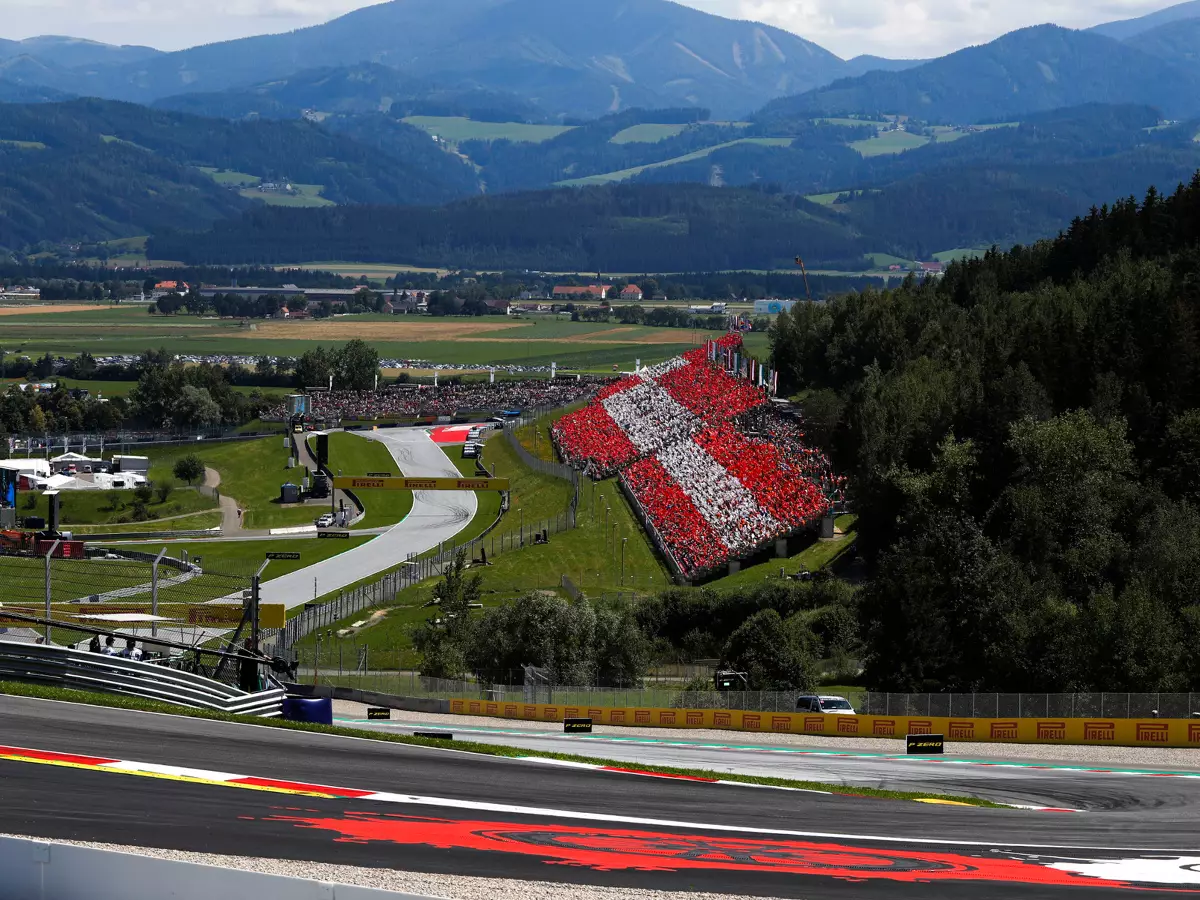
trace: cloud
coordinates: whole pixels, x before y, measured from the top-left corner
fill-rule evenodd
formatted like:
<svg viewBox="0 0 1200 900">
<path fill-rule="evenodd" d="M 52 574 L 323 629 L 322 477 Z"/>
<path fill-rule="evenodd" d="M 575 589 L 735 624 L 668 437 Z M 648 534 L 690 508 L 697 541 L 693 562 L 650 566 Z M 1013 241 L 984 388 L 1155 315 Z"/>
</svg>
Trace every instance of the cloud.
<svg viewBox="0 0 1200 900">
<path fill-rule="evenodd" d="M 1024 27 L 1051 22 L 1067 27 L 1087 27 L 1108 21 L 1139 16 L 1163 7 L 1166 0 L 973 0 L 700 0 L 689 3 L 712 12 L 773 24 L 809 39 L 846 58 L 866 53 L 901 58 L 922 58 L 941 55 L 973 44 L 986 43 L 1007 32 Z"/>
<path fill-rule="evenodd" d="M 1107 21 L 1141 15 L 1167 5 L 1172 0 L 680 0 L 687 5 L 715 14 L 766 22 L 803 36 L 846 58 L 865 53 L 908 58 L 934 56 L 993 39 L 1016 28 L 1049 22 L 1069 27 L 1085 27 Z M 363 0 L 0 0 L 0 36 L 15 38 L 48 33 L 67 34 L 118 43 L 146 43 L 166 50 L 256 34 L 285 31 L 322 22 L 369 4 Z"/>
</svg>

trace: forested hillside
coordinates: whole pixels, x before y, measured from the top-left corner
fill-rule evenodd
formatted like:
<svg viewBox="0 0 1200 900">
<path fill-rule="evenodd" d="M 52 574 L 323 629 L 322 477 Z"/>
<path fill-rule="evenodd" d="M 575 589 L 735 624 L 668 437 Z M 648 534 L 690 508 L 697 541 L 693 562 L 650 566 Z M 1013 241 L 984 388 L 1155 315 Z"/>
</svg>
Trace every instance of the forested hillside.
<svg viewBox="0 0 1200 900">
<path fill-rule="evenodd" d="M 56 104 L 0 105 L 0 246 L 19 248 L 38 241 L 93 240 L 147 233 L 160 227 L 199 227 L 254 205 L 257 197 L 238 191 L 239 184 L 280 181 L 308 185 L 325 201 L 336 203 L 438 203 L 472 190 L 476 181 L 469 166 L 437 147 L 424 133 L 394 122 L 388 149 L 340 136 L 307 122 L 231 122 L 151 110 L 136 105 L 94 100 L 79 100 Z M 236 173 L 220 185 L 215 175 L 221 170 Z"/>
<path fill-rule="evenodd" d="M 871 577 L 857 600 L 869 686 L 899 690 L 1190 690 L 1200 686 L 1200 607 L 1195 587 L 1200 574 L 1200 179 L 1199 175 L 1168 198 L 1151 191 L 1143 203 L 1121 202 L 1078 219 L 1060 239 L 953 265 L 941 280 L 910 281 L 898 290 L 849 295 L 827 304 L 800 306 L 771 331 L 772 352 L 789 392 L 799 392 L 815 438 L 825 443 L 854 485 L 861 541 Z"/>
<path fill-rule="evenodd" d="M 472 268 L 526 268 L 545 271 L 703 271 L 791 267 L 798 248 L 805 248 L 808 260 L 834 268 L 864 268 L 863 254 L 869 249 L 860 236 L 834 213 L 800 198 L 696 185 L 673 186 L 620 186 L 488 196 L 437 207 L 408 209 L 401 214 L 386 207 L 357 207 L 304 210 L 265 208 L 252 210 L 237 220 L 220 222 L 203 234 L 159 232 L 150 242 L 149 252 L 155 257 L 199 263 L 281 263 L 326 258 L 354 261 L 395 260 L 420 265 Z"/>
</svg>

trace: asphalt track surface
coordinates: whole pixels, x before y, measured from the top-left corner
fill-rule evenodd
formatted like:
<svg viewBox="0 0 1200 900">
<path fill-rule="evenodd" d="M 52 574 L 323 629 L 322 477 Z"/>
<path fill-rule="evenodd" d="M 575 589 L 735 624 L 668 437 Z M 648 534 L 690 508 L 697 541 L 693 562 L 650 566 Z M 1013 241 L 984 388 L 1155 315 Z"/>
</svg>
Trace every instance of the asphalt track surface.
<svg viewBox="0 0 1200 900">
<path fill-rule="evenodd" d="M 1117 776 L 1098 776 L 1089 789 L 1110 796 L 1113 808 L 1070 814 L 928 805 L 912 802 L 710 784 L 586 770 L 316 734 L 6 697 L 0 698 L 0 831 L 32 836 L 477 876 L 799 898 L 892 897 L 1091 897 L 1132 889 L 1150 896 L 1200 892 L 1196 779 L 1144 779 L 1126 784 Z M 16 761 L 21 748 L 216 771 L 188 780 L 163 767 L 140 775 L 76 763 Z M 261 778 L 308 782 L 305 794 Z M 251 775 L 240 787 L 213 781 Z M 947 778 L 970 778 L 956 767 Z"/>
<path fill-rule="evenodd" d="M 324 594 L 341 589 L 395 566 L 412 554 L 423 553 L 456 536 L 471 522 L 478 508 L 474 492 L 448 492 L 416 491 L 411 512 L 399 523 L 365 544 L 314 565 L 263 583 L 261 589 L 261 603 L 284 603 L 289 609 L 312 600 L 314 577 L 318 592 Z M 360 436 L 384 443 L 403 475 L 409 477 L 460 477 L 460 473 L 424 429 L 389 429 L 375 432 L 363 432 Z"/>
</svg>

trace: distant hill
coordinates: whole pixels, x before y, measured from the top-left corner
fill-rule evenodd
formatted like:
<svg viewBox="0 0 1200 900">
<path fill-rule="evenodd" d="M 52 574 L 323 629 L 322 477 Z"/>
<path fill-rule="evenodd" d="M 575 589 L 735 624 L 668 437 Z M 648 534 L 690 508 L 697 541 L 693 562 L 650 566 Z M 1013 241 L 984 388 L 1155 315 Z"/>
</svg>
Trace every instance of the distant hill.
<svg viewBox="0 0 1200 900">
<path fill-rule="evenodd" d="M 27 85 L 11 81 L 0 76 L 0 103 L 37 103 L 61 101 L 69 99 L 68 95 L 51 88 L 35 85 Z"/>
<path fill-rule="evenodd" d="M 1192 0 L 1140 17 L 1103 24 L 1092 28 L 1092 32 L 1119 40 L 1126 40 L 1166 24 L 1182 20 L 1200 17 L 1200 0 Z"/>
<path fill-rule="evenodd" d="M 1177 21 L 1174 21 L 1140 33 L 1128 39 L 1126 44 L 1163 61 L 1194 72 L 1200 71 L 1200 17 Z"/>
<path fill-rule="evenodd" d="M 350 115 L 380 113 L 399 118 L 416 115 L 435 116 L 459 116 L 483 120 L 518 121 L 540 121 L 545 115 L 538 108 L 514 95 L 492 91 L 470 85 L 459 87 L 443 85 L 407 75 L 395 69 L 372 63 L 344 67 L 310 69 L 247 88 L 236 88 L 216 93 L 189 93 L 163 98 L 153 103 L 154 107 L 219 118 L 298 118 L 304 113 Z"/>
<path fill-rule="evenodd" d="M 891 59 L 870 55 L 859 55 L 847 61 L 843 77 L 855 77 L 871 71 L 902 71 L 916 67 L 930 61 L 923 59 Z"/>
<path fill-rule="evenodd" d="M 18 41 L 0 40 L 0 59 L 26 55 L 63 68 L 71 68 L 102 65 L 120 65 L 140 62 L 162 54 L 158 50 L 148 47 L 132 45 L 112 45 L 83 39 L 60 36 L 40 36 Z"/>
<path fill-rule="evenodd" d="M 33 105 L 0 105 L 0 246 L 19 248 L 38 241 L 95 240 L 140 234 L 162 227 L 198 227 L 267 201 L 286 203 L 437 203 L 478 190 L 469 165 L 440 149 L 421 132 L 396 123 L 414 137 L 408 145 L 393 140 L 388 151 L 332 133 L 308 122 L 233 122 L 201 118 L 108 101 L 76 100 Z M 263 193 L 251 188 L 260 181 L 299 184 L 292 192 Z"/>
<path fill-rule="evenodd" d="M 1102 35 L 1050 26 L 1039 26 L 1010 33 L 987 45 L 972 47 L 902 72 L 872 72 L 857 78 L 842 80 L 802 95 L 773 101 L 758 114 L 757 120 L 804 115 L 859 113 L 895 113 L 926 121 L 957 124 L 1018 119 L 1033 112 L 1094 102 L 1148 104 L 1178 118 L 1200 112 L 1200 72 L 1182 69 L 1142 51 Z"/>
<path fill-rule="evenodd" d="M 696 271 L 790 266 L 798 246 L 805 248 L 812 263 L 834 266 L 861 265 L 866 245 L 855 229 L 827 210 L 795 197 L 772 196 L 758 191 L 718 189 L 698 185 L 652 186 L 605 187 L 489 196 L 458 202 L 444 207 L 407 210 L 404 215 L 378 207 L 300 210 L 262 207 L 201 234 L 160 233 L 150 241 L 149 253 L 192 262 L 299 262 L 323 256 L 354 261 L 396 260 L 422 265 L 473 268 L 526 268 L 541 271 Z"/>
<path fill-rule="evenodd" d="M 360 9 L 322 25 L 287 33 L 213 44 L 123 64 L 91 68 L 73 89 L 78 93 L 144 102 L 188 92 L 212 93 L 283 78 L 303 69 L 340 67 L 370 61 L 443 83 L 466 84 L 515 94 L 550 114 L 590 117 L 630 107 L 700 106 L 719 116 L 740 116 L 776 97 L 805 91 L 843 75 L 845 63 L 829 52 L 790 33 L 758 23 L 726 19 L 662 0 L 394 0 Z"/>
</svg>

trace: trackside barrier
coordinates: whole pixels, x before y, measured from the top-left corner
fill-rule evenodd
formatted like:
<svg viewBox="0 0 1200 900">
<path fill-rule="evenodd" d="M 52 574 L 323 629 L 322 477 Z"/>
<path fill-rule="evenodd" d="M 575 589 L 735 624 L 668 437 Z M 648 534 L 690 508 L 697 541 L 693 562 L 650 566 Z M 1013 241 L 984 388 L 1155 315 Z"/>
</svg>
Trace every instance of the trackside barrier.
<svg viewBox="0 0 1200 900">
<path fill-rule="evenodd" d="M 0 641 L 0 680 L 9 680 L 138 697 L 191 707 L 249 716 L 276 717 L 280 715 L 285 692 L 280 687 L 251 694 L 208 678 L 160 665 L 53 646 Z"/>
<path fill-rule="evenodd" d="M 136 854 L 20 838 L 0 838 L 0 872 L 5 873 L 0 889 L 0 900 L 157 900 L 168 895 L 176 900 L 210 900 L 219 896 L 231 900 L 391 900 L 423 900 L 417 896 L 369 888 L 164 859 L 159 859 Z"/>
<path fill-rule="evenodd" d="M 955 719 L 939 717 L 895 717 L 756 712 L 734 710 L 596 707 L 474 700 L 450 700 L 450 713 L 558 723 L 570 718 L 589 717 L 595 724 L 642 727 L 727 729 L 738 731 L 784 733 L 836 737 L 857 737 L 903 739 L 909 734 L 942 734 L 947 741 L 1011 743 L 1200 748 L 1200 721 L 1183 719 L 990 719 Z"/>
</svg>

